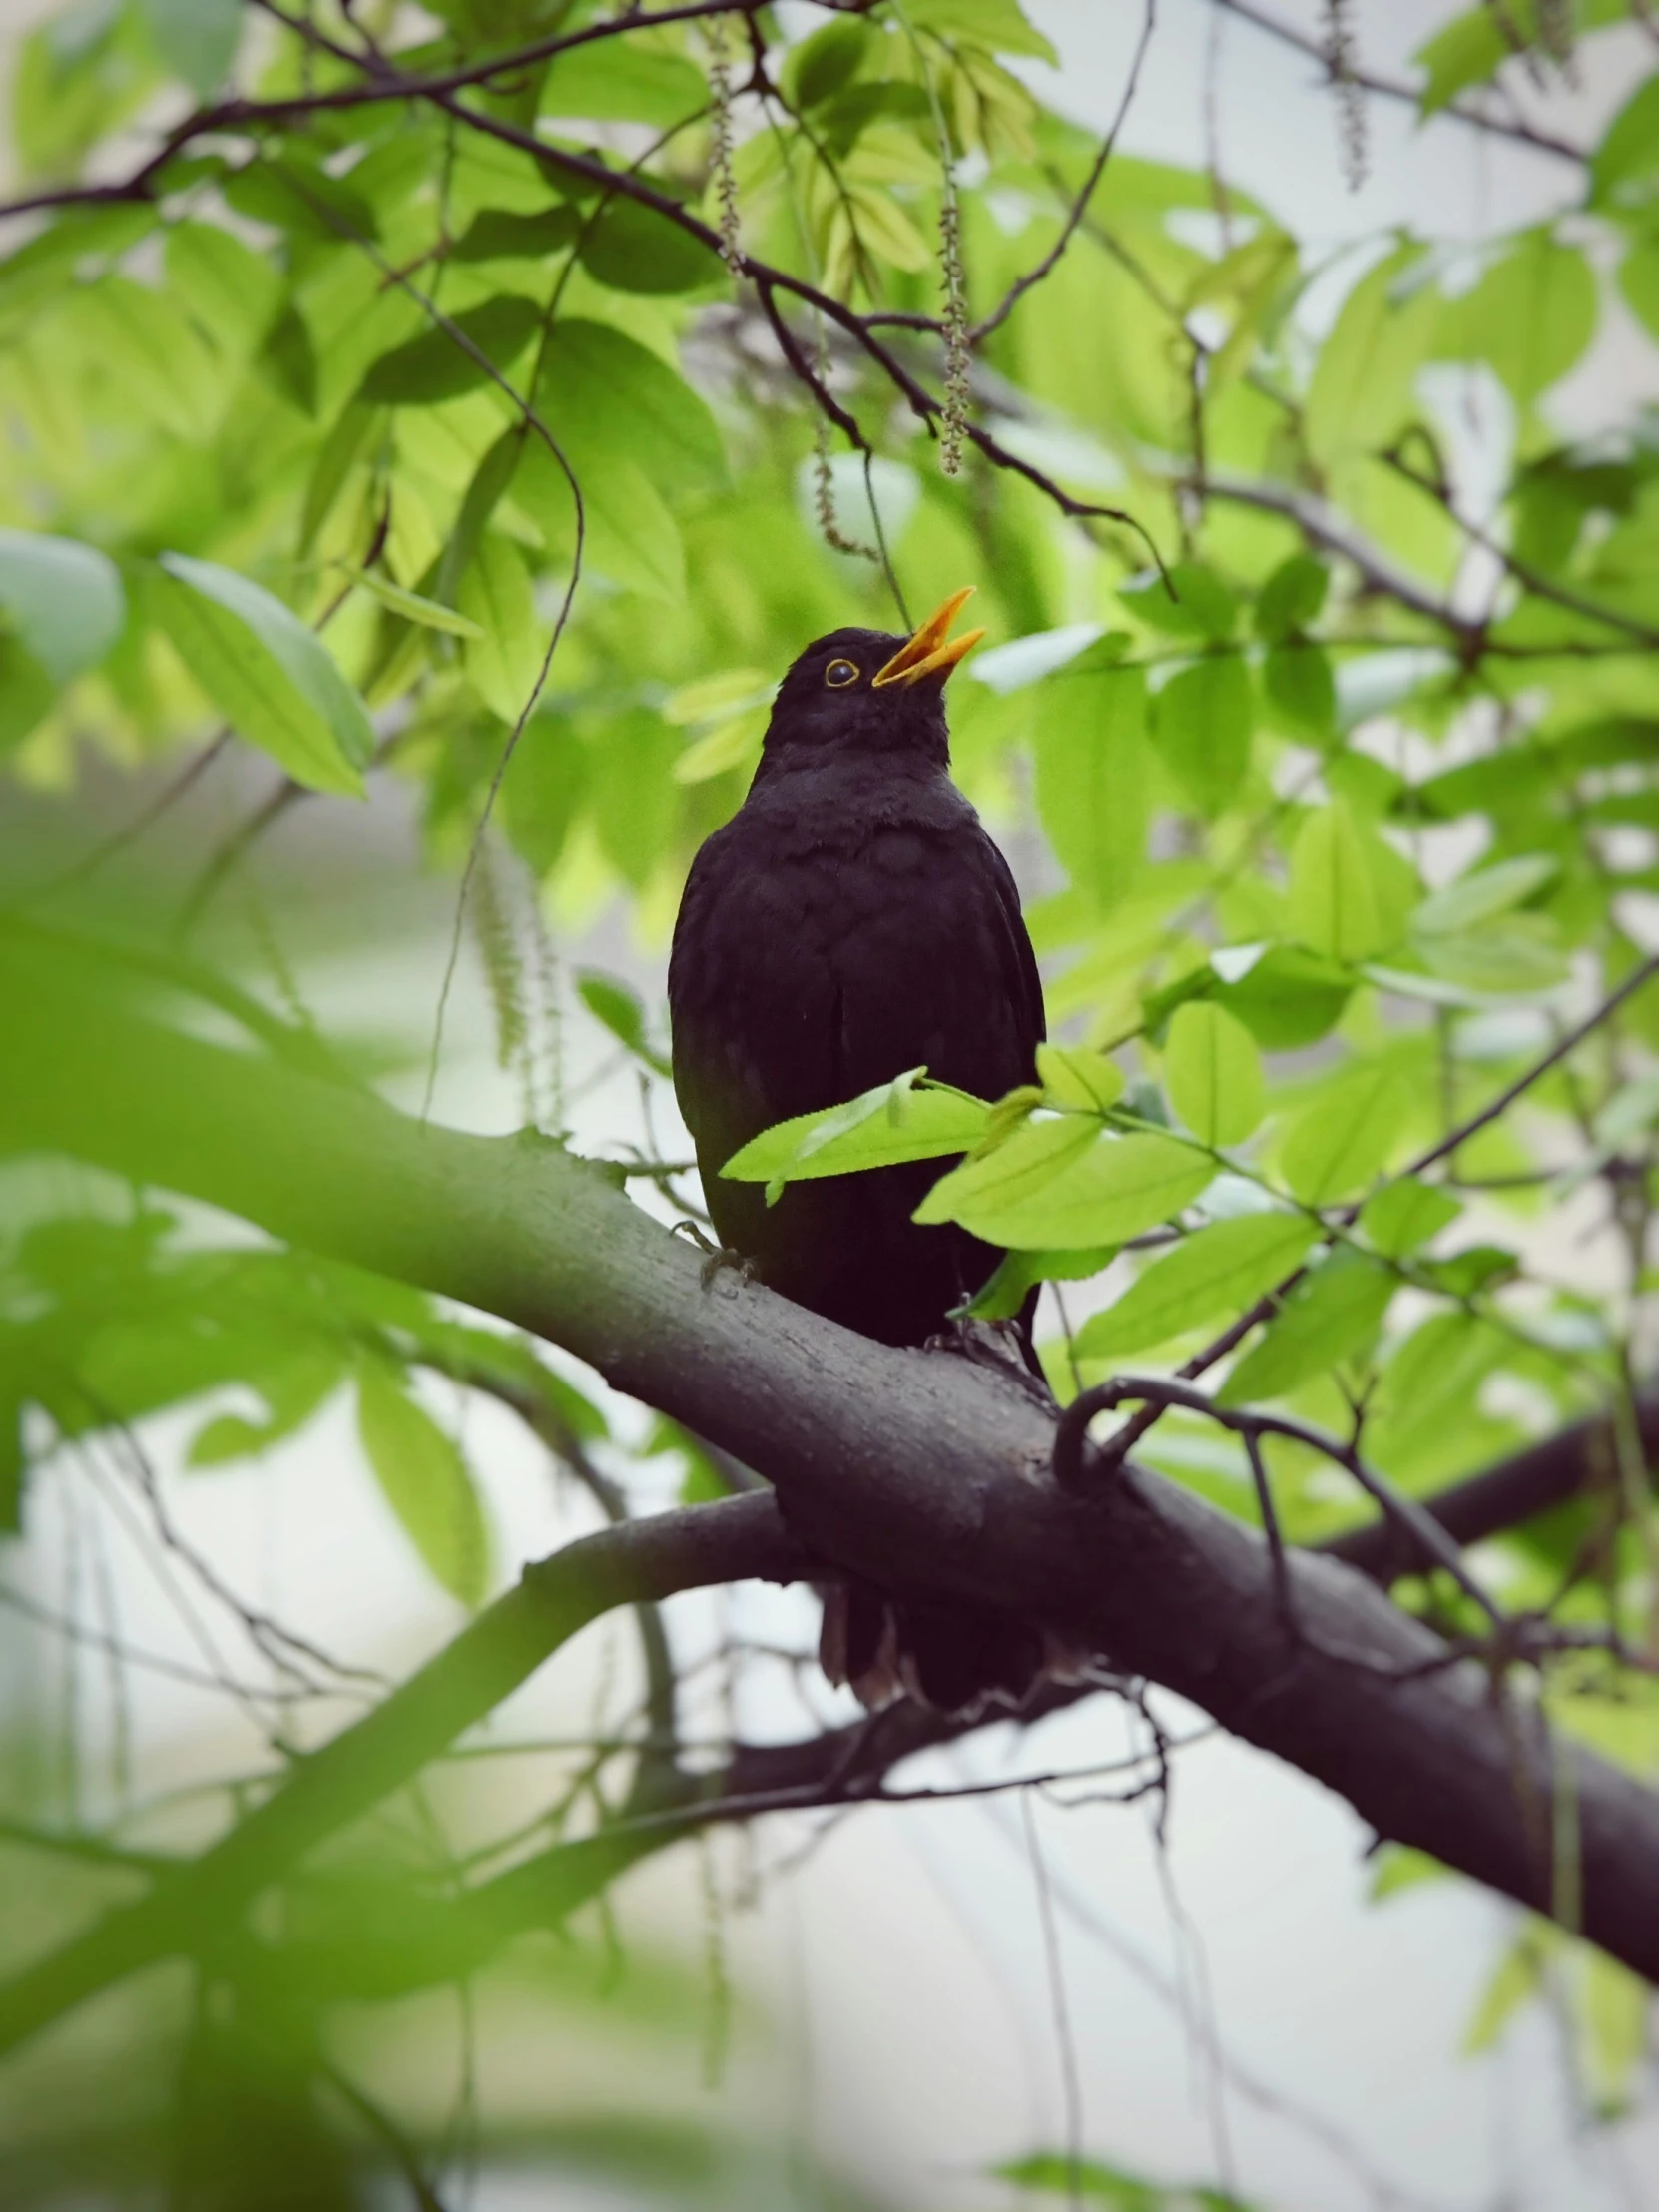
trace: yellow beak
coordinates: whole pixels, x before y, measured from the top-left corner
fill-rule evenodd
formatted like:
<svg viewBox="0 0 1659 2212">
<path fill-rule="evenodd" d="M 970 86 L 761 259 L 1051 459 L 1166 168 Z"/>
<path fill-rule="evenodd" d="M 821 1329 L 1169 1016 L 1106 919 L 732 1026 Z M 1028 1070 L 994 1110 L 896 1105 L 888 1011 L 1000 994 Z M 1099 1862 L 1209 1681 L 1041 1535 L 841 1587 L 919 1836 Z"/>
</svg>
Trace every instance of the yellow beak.
<svg viewBox="0 0 1659 2212">
<path fill-rule="evenodd" d="M 974 593 L 971 585 L 951 594 L 919 627 L 872 679 L 874 689 L 893 684 L 908 686 L 937 672 L 941 684 L 948 679 L 950 672 L 986 634 L 984 628 L 973 628 L 951 641 L 948 637 L 950 626 L 962 606 Z"/>
</svg>

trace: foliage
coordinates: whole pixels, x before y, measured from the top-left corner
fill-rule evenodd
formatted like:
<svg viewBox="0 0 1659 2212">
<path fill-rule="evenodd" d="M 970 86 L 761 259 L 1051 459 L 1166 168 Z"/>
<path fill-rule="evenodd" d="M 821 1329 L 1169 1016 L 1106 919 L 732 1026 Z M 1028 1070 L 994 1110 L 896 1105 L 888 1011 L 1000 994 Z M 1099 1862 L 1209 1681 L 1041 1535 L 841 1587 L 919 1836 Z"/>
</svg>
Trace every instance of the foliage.
<svg viewBox="0 0 1659 2212">
<path fill-rule="evenodd" d="M 1327 262 L 1223 180 L 1100 148 L 1034 92 L 1053 49 L 1013 0 L 894 0 L 831 11 L 793 42 L 755 5 L 639 22 L 578 0 L 441 0 L 416 27 L 392 9 L 126 0 L 49 19 L 22 41 L 12 123 L 21 183 L 0 275 L 0 776 L 37 795 L 117 767 L 264 761 L 271 794 L 172 883 L 145 876 L 142 845 L 61 879 L 33 854 L 8 885 L 2 931 L 78 934 L 300 1063 L 349 1084 L 356 1045 L 322 1038 L 276 943 L 220 932 L 264 830 L 294 806 L 339 814 L 391 781 L 414 796 L 426 857 L 459 879 L 532 1121 L 565 1138 L 559 1024 L 591 1021 L 653 1085 L 669 1071 L 655 1007 L 597 970 L 562 988 L 555 942 L 618 901 L 658 949 L 693 850 L 742 801 L 777 673 L 803 641 L 847 619 L 890 625 L 972 577 L 992 640 L 951 688 L 957 775 L 997 828 L 1040 826 L 1045 889 L 1028 904 L 1055 1037 L 1029 1090 L 973 1102 L 918 1070 L 752 1143 L 726 1170 L 768 1186 L 905 1159 L 943 1162 L 918 1219 L 961 1222 L 1008 1254 L 973 1311 L 1010 1315 L 1034 1282 L 1064 1283 L 1079 1323 L 1044 1351 L 1062 1398 L 1144 1357 L 1302 1429 L 1263 1446 L 1283 1533 L 1318 1542 L 1373 1511 L 1318 1437 L 1417 1497 L 1579 1414 L 1612 1406 L 1619 1459 L 1600 1495 L 1501 1536 L 1486 1564 L 1503 1603 L 1560 1633 L 1536 1645 L 1555 1719 L 1651 1777 L 1659 1766 L 1652 1673 L 1655 1525 L 1633 1396 L 1651 1349 L 1649 1233 L 1659 1132 L 1659 995 L 1650 960 L 1659 850 L 1659 426 L 1651 410 L 1578 438 L 1558 400 L 1618 312 L 1659 345 L 1659 80 L 1651 53 L 1598 144 L 1565 149 L 1555 213 L 1470 249 L 1404 236 Z M 74 1439 L 191 1409 L 190 1466 L 256 1458 L 353 1392 L 365 1466 L 441 1588 L 475 1606 L 496 1571 L 466 1451 L 420 1393 L 422 1373 L 508 1404 L 580 1468 L 587 1445 L 631 1449 L 582 1382 L 403 1285 L 194 1227 L 150 1195 L 90 1210 L 46 1202 L 28 1170 L 0 1254 L 0 1499 L 11 1530 Z M 1547 85 L 1571 69 L 1559 37 L 1623 36 L 1617 0 L 1558 10 L 1518 3 L 1449 20 L 1419 54 L 1425 116 L 1523 68 Z M 1228 1512 L 1261 1517 L 1244 1436 L 1177 1407 L 1137 1447 Z M 1581 1964 L 1598 2101 L 1616 2105 L 1640 2044 L 1618 1968 Z M 1592 1297 L 1540 1232 L 1587 1185 L 1600 1192 L 1609 1254 Z M 1478 2042 L 1547 1981 L 1549 1931 L 1525 1933 L 1475 2022 Z M 1397 1593 L 1454 1634 L 1481 1625 L 1440 1573 Z M 639 1453 L 680 1452 L 692 1496 L 724 1486 L 698 1445 L 658 1427 Z M 1096 2165 L 1084 2193 L 1122 2204 L 1175 2201 Z M 967 337 L 941 290 L 941 238 L 965 271 Z M 153 155 L 124 169 L 133 124 L 163 118 Z M 1063 2189 L 1048 2153 L 1004 2177 Z M 628 1167 L 674 1195 L 672 1165 L 641 1156 Z"/>
</svg>

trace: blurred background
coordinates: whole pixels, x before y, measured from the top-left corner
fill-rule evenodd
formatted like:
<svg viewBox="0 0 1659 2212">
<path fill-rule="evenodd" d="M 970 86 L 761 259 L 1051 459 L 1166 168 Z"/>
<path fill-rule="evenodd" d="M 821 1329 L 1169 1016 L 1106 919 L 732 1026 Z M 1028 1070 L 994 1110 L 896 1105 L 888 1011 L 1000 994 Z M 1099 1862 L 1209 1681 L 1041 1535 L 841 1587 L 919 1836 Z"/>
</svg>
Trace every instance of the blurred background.
<svg viewBox="0 0 1659 2212">
<path fill-rule="evenodd" d="M 1624 2116 L 1608 2118 L 1583 2050 L 1542 2005 L 1481 2028 L 1515 1916 L 1465 1883 L 1423 1880 L 1379 1900 L 1369 1833 L 1345 1805 L 1156 1694 L 1152 1706 L 1180 1750 L 1168 1807 L 1104 1803 L 1087 1780 L 951 1800 L 957 1787 L 1013 1776 L 1079 1775 L 1135 1752 L 1142 1722 L 1101 1699 L 1028 1730 L 996 1729 L 907 1765 L 901 1786 L 944 1798 L 835 1816 L 783 1814 L 648 1861 L 566 1932 L 523 1940 L 469 1985 L 338 2007 L 329 2046 L 344 2073 L 418 2141 L 451 2208 L 858 2205 L 963 2212 L 1024 2202 L 1017 2165 L 1078 2139 L 1108 2203 L 1239 2203 L 1303 2212 L 1382 2206 L 1558 2212 L 1659 2207 L 1659 2110 L 1640 2070 Z M 453 1636 L 465 1614 L 434 1582 L 362 1465 L 346 1403 L 250 1461 L 186 1468 L 202 1402 L 137 1427 L 160 1514 L 138 1511 L 130 1478 L 95 1448 L 65 1452 L 0 1566 L 1 1748 L 19 1824 L 100 1827 L 133 1853 L 184 1850 L 216 1831 L 240 1777 L 267 1767 L 274 1707 L 238 1698 L 257 1611 L 351 1667 L 396 1676 Z M 1136 156 L 1200 169 L 1215 159 L 1332 268 L 1298 307 L 1316 332 L 1349 279 L 1343 250 L 1398 230 L 1468 246 L 1561 206 L 1564 180 L 1549 156 L 1373 100 L 1365 183 L 1348 189 L 1331 99 L 1308 55 L 1207 0 L 1166 0 L 1120 144 Z M 422 864 L 417 794 L 382 777 L 365 812 L 294 807 L 260 842 L 258 896 L 318 1025 L 379 1049 L 388 1096 L 416 1108 L 455 919 L 456 875 Z M 102 2204 L 167 2123 L 163 2076 L 188 2026 L 183 1969 L 164 1969 L 71 2017 L 0 2075 L 0 2199 L 65 2208 Z M 640 1694 L 636 1637 L 620 1615 L 535 1679 L 426 1787 L 451 1836 L 492 1837 L 536 1819 L 568 1764 L 557 1746 L 619 1724 Z M 817 1612 L 805 1594 L 752 1589 L 674 1601 L 675 1648 L 693 1657 L 688 1726 L 768 1741 L 855 1710 L 789 1658 L 730 1669 L 732 1642 L 809 1653 Z M 508 1412 L 425 1377 L 419 1401 L 458 1437 L 485 1500 L 491 1590 L 598 1518 L 592 1501 Z M 73 858 L 167 788 L 170 764 L 126 774 L 104 759 L 68 794 L 45 773 L 0 795 L 0 846 L 9 876 Z M 612 1032 L 572 995 L 560 1034 L 568 1114 L 578 1147 L 687 1149 L 663 1086 L 650 1102 Z M 1126 0 L 1030 0 L 1061 61 L 1012 63 L 1056 110 L 1099 132 L 1118 110 L 1142 18 Z M 551 917 L 567 974 L 600 970 L 633 986 L 659 1034 L 670 908 L 623 904 L 577 875 Z M 499 1070 L 490 989 L 469 942 L 448 997 L 434 1112 L 456 1126 L 503 1132 L 522 1119 L 519 1087 Z M 27 1955 L 120 1884 L 120 1865 L 52 1859 L 0 1831 L 0 1937 Z M 1591 351 L 1547 402 L 1562 431 L 1584 438 L 1659 394 L 1659 355 L 1613 301 Z M 254 760 L 227 763 L 176 804 L 144 862 L 159 883 L 236 830 L 269 787 Z M 1592 141 L 1628 91 L 1648 34 L 1633 22 L 1586 45 L 1572 85 L 1551 84 L 1551 126 Z M 1431 0 L 1367 0 L 1349 11 L 1366 67 L 1396 79 L 1451 11 Z M 674 1447 L 644 1461 L 599 1440 L 591 1452 L 645 1510 L 681 1495 L 688 1463 Z M 276 1718 L 297 1745 L 334 1732 L 367 1682 Z M 269 2203 L 330 2201 L 279 2129 Z M 1028 896 L 1053 888 L 1037 839 L 1004 824 Z M 627 1439 L 650 1420 L 571 1370 Z M 1319 42 L 1326 16 L 1307 0 L 1275 0 L 1275 16 Z M 46 11 L 0 0 L 7 55 Z M 80 1202 L 119 1216 L 123 1197 L 86 1173 Z M 13 1220 L 41 1196 L 15 1182 Z M 248 1413 L 232 1389 L 209 1412 Z"/>
</svg>

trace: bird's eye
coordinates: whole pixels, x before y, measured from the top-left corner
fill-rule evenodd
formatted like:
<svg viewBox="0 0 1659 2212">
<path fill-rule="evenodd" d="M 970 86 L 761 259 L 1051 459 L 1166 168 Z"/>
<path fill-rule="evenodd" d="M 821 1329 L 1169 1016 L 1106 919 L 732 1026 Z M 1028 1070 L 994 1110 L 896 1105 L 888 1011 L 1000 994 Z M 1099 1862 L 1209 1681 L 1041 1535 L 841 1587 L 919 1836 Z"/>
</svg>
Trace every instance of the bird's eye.
<svg viewBox="0 0 1659 2212">
<path fill-rule="evenodd" d="M 857 682 L 860 672 L 856 665 L 844 658 L 837 658 L 828 665 L 825 674 L 826 683 L 834 688 L 843 688 Z"/>
</svg>

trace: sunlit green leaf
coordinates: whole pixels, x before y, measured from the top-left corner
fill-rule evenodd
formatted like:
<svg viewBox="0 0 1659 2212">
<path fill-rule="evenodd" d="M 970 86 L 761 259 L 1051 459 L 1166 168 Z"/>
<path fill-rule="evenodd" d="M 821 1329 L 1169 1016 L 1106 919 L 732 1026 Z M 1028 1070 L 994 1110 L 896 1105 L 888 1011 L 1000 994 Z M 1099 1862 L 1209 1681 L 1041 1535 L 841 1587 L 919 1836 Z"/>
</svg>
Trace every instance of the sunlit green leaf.
<svg viewBox="0 0 1659 2212">
<path fill-rule="evenodd" d="M 1261 1119 L 1266 1100 L 1265 1078 L 1256 1045 L 1245 1026 L 1214 1003 L 1198 1000 L 1179 1007 L 1172 1019 L 1165 1049 L 1164 1076 L 1172 1105 L 1189 1130 L 1207 1146 L 1232 1146 L 1246 1138 Z"/>
<path fill-rule="evenodd" d="M 1244 1311 L 1288 1276 L 1306 1257 L 1320 1237 L 1317 1225 L 1301 1214 L 1265 1213 L 1219 1222 L 1195 1232 L 1165 1256 L 1154 1261 L 1114 1305 L 1086 1322 L 1074 1342 L 1078 1358 L 1098 1362 L 1153 1348 L 1182 1333 Z"/>
<path fill-rule="evenodd" d="M 1394 1278 L 1377 1262 L 1340 1248 L 1312 1270 L 1292 1292 L 1256 1344 L 1233 1371 L 1218 1395 L 1222 1404 L 1237 1405 L 1283 1396 L 1365 1350 L 1375 1338 L 1396 1287 Z"/>
<path fill-rule="evenodd" d="M 1252 686 L 1242 657 L 1218 652 L 1173 675 L 1155 701 L 1155 731 L 1158 747 L 1195 807 L 1204 815 L 1219 815 L 1233 802 L 1248 770 L 1253 713 Z"/>
<path fill-rule="evenodd" d="M 369 405 L 424 405 L 448 399 L 492 381 L 492 370 L 505 373 L 528 345 L 544 316 L 537 300 L 505 292 L 451 318 L 452 328 L 434 327 L 385 354 L 367 370 L 358 397 Z"/>
<path fill-rule="evenodd" d="M 1367 1201 L 1359 1217 L 1360 1228 L 1380 1253 L 1388 1258 L 1401 1258 L 1422 1248 L 1461 1212 L 1460 1202 L 1451 1194 L 1411 1176 L 1402 1176 L 1383 1187 Z"/>
<path fill-rule="evenodd" d="M 1292 1192 L 1310 1206 L 1328 1206 L 1355 1195 L 1369 1183 L 1385 1162 L 1404 1127 L 1411 1108 L 1410 1092 L 1403 1079 L 1384 1064 L 1361 1065 L 1324 1087 L 1318 1101 L 1304 1110 L 1288 1131 L 1282 1153 L 1282 1166 Z"/>
<path fill-rule="evenodd" d="M 1055 1122 L 1029 1122 L 997 1147 L 947 1174 L 930 1192 L 913 1218 L 923 1223 L 955 1220 L 992 1243 L 1036 1249 L 1117 1244 L 1175 1215 L 1195 1199 L 1214 1175 L 1213 1163 L 1195 1148 L 1158 1135 L 1104 1136 L 1084 1117 L 1066 1116 Z"/>
<path fill-rule="evenodd" d="M 1107 667 L 1078 677 L 1065 672 L 1042 687 L 1043 710 L 1036 729 L 1036 786 L 1039 809 L 1053 848 L 1077 886 L 1102 907 L 1109 907 L 1139 872 L 1144 860 L 1149 811 L 1145 676 L 1139 669 Z"/>
<path fill-rule="evenodd" d="M 822 1178 L 915 1160 L 935 1159 L 964 1151 L 985 1136 L 990 1109 L 957 1091 L 918 1081 L 923 1071 L 918 1068 L 845 1104 L 800 1117 L 773 1127 L 741 1148 L 720 1171 L 735 1180 L 766 1182 L 772 1197 L 789 1182 Z"/>
</svg>

